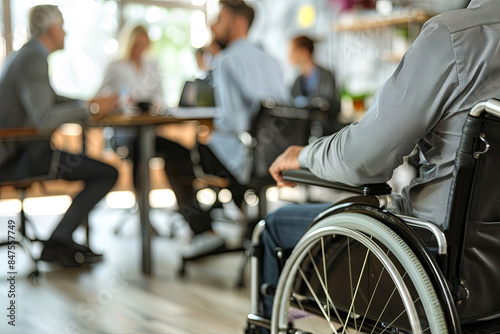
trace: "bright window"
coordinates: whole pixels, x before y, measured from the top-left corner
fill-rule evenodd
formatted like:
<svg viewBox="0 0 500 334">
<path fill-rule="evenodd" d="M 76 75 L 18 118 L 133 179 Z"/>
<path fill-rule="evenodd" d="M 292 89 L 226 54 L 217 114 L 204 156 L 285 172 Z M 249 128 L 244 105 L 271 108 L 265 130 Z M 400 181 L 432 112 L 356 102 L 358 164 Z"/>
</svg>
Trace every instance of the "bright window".
<svg viewBox="0 0 500 334">
<path fill-rule="evenodd" d="M 59 94 L 71 97 L 86 99 L 92 98 L 101 85 L 103 74 L 109 62 L 113 60 L 118 46 L 117 37 L 119 33 L 119 0 L 81 0 L 77 1 L 59 0 L 27 0 L 19 1 L 11 0 L 13 43 L 13 49 L 18 50 L 29 39 L 28 17 L 29 9 L 33 6 L 43 4 L 56 4 L 64 15 L 66 36 L 64 49 L 53 53 L 49 58 L 51 80 L 55 89 Z M 208 40 L 210 35 L 206 23 L 205 13 L 202 9 L 184 8 L 171 8 L 141 4 L 137 2 L 126 2 L 123 6 L 123 23 L 141 23 L 147 25 L 152 42 L 151 55 L 159 61 L 163 80 L 164 96 L 169 107 L 177 104 L 184 81 L 193 79 L 198 72 L 194 55 L 194 48 L 203 46 Z M 204 0 L 193 0 L 192 5 L 203 6 Z M 2 45 L 3 39 L 0 39 L 0 63 L 2 60 Z"/>
<path fill-rule="evenodd" d="M 17 50 L 29 39 L 28 14 L 31 7 L 40 4 L 57 4 L 64 16 L 66 33 L 65 48 L 50 55 L 49 60 L 52 82 L 55 89 L 58 93 L 67 96 L 88 99 L 93 97 L 100 84 L 104 65 L 107 60 L 105 49 L 106 43 L 116 35 L 117 25 L 117 5 L 115 1 L 98 1 L 90 0 L 68 1 L 51 1 L 32 0 L 28 1 L 11 1 L 12 21 L 14 36 L 12 49 Z"/>
<path fill-rule="evenodd" d="M 169 106 L 177 106 L 183 83 L 187 80 L 193 79 L 198 71 L 194 55 L 194 48 L 204 46 L 209 37 L 204 11 L 181 8 L 164 8 L 156 6 L 133 3 L 124 5 L 124 16 L 125 22 L 133 22 L 142 23 L 148 26 L 150 37 L 152 41 L 151 56 L 159 61 L 163 83 L 164 97 Z"/>
</svg>

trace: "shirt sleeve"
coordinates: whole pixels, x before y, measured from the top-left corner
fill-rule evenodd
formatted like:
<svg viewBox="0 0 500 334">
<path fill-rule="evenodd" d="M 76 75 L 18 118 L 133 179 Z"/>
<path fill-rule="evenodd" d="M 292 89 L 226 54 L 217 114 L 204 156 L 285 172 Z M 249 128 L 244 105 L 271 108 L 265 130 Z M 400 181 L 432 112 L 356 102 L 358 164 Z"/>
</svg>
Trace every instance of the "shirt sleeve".
<svg viewBox="0 0 500 334">
<path fill-rule="evenodd" d="M 78 100 L 66 99 L 57 96 L 50 85 L 49 81 L 46 61 L 41 58 L 37 58 L 27 63 L 22 73 L 19 73 L 18 84 L 19 95 L 24 108 L 31 122 L 41 134 L 47 134 L 54 130 L 61 124 L 67 122 L 85 120 L 89 115 L 85 104 Z"/>
<path fill-rule="evenodd" d="M 308 168 L 317 176 L 325 179 L 354 185 L 385 182 L 391 178 L 393 170 L 403 162 L 403 157 L 411 152 L 420 139 L 434 127 L 452 102 L 453 92 L 458 85 L 458 73 L 453 46 L 448 28 L 437 20 L 432 20 L 425 24 L 420 35 L 406 53 L 395 72 L 378 91 L 370 108 L 360 121 L 352 124 L 331 136 L 323 138 L 304 148 L 299 156 L 299 163 L 302 168 Z"/>
<path fill-rule="evenodd" d="M 243 76 L 239 73 L 237 64 L 235 64 L 235 57 L 229 56 L 220 60 L 217 67 L 214 72 L 214 83 L 216 102 L 218 107 L 219 113 L 214 121 L 215 126 L 217 131 L 228 132 L 237 132 L 242 130 L 247 131 L 251 116 L 248 111 L 249 107 L 246 103 L 246 98 L 242 95 L 244 91 L 241 85 Z"/>
<path fill-rule="evenodd" d="M 102 81 L 102 83 L 97 93 L 97 95 L 102 95 L 112 93 L 120 93 L 120 89 L 115 83 L 116 74 L 117 74 L 116 66 L 114 63 L 110 63 L 106 68 Z"/>
</svg>

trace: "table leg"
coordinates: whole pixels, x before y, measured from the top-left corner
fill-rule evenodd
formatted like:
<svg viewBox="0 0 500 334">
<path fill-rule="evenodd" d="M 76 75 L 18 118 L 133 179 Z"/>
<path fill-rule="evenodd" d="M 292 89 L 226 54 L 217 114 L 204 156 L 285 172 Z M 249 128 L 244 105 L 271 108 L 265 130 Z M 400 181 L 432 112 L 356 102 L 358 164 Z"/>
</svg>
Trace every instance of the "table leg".
<svg viewBox="0 0 500 334">
<path fill-rule="evenodd" d="M 154 126 L 146 125 L 139 127 L 138 141 L 139 143 L 139 150 L 138 154 L 139 158 L 136 179 L 138 184 L 137 185 L 136 193 L 140 216 L 142 243 L 142 269 L 144 274 L 150 275 L 152 271 L 151 256 L 151 240 L 152 230 L 149 218 L 149 213 L 150 209 L 149 202 L 150 178 L 149 167 L 149 160 L 153 157 L 155 148 L 155 139 Z"/>
</svg>

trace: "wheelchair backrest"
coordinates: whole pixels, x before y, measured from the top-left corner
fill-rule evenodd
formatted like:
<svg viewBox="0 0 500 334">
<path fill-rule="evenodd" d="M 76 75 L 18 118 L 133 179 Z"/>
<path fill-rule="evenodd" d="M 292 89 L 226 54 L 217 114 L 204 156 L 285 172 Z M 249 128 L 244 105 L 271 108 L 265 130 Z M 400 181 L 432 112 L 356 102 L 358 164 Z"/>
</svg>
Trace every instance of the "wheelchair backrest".
<svg viewBox="0 0 500 334">
<path fill-rule="evenodd" d="M 473 321 L 500 313 L 500 299 L 496 293 L 500 278 L 500 162 L 500 102 L 492 99 L 473 110 L 467 117 L 457 155 L 451 199 L 449 207 L 449 228 L 446 232 L 450 251 L 447 276 L 457 300 L 457 311 L 462 322 Z"/>
</svg>

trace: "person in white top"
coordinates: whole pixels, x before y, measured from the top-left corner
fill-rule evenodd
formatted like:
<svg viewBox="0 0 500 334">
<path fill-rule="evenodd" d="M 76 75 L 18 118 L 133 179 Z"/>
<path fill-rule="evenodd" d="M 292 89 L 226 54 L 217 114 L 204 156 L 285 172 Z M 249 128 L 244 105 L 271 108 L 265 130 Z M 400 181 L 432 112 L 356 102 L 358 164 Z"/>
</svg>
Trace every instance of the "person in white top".
<svg viewBox="0 0 500 334">
<path fill-rule="evenodd" d="M 133 103 L 148 103 L 163 104 L 163 99 L 162 84 L 159 66 L 157 61 L 147 56 L 147 51 L 151 43 L 146 28 L 140 24 L 132 27 L 125 27 L 120 34 L 118 55 L 117 59 L 109 64 L 105 73 L 100 92 L 102 93 L 115 92 L 129 97 Z"/>
<path fill-rule="evenodd" d="M 98 94 L 103 95 L 115 93 L 120 95 L 120 107 L 125 111 L 137 107 L 146 112 L 152 105 L 159 106 L 164 105 L 163 91 L 159 65 L 157 61 L 147 56 L 147 52 L 151 42 L 146 27 L 142 25 L 125 26 L 120 33 L 119 40 L 119 48 L 117 54 L 117 58 L 108 65 Z M 114 149 L 123 148 L 119 151 L 120 157 L 135 161 L 137 156 L 137 136 L 136 129 L 130 128 L 114 128 L 114 134 L 111 138 L 111 143 Z M 134 185 L 137 173 L 137 164 L 133 164 Z M 161 146 L 162 138 L 157 138 L 156 143 L 157 152 Z"/>
</svg>

